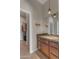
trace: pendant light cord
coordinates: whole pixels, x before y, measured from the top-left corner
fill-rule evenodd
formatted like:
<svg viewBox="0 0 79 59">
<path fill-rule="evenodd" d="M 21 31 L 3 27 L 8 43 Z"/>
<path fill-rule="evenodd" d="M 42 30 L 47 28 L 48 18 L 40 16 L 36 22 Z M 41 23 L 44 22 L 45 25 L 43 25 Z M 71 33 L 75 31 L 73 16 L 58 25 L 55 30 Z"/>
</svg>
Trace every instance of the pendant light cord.
<svg viewBox="0 0 79 59">
<path fill-rule="evenodd" d="M 49 10 L 50 8 L 50 0 L 49 1 Z"/>
</svg>

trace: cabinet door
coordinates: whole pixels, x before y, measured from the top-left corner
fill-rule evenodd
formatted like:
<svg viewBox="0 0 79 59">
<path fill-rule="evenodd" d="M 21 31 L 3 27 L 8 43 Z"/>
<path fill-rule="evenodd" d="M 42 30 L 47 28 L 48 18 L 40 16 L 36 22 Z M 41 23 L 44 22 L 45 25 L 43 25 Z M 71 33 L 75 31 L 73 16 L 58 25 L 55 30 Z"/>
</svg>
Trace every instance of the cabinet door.
<svg viewBox="0 0 79 59">
<path fill-rule="evenodd" d="M 43 43 L 41 43 L 40 51 L 41 50 L 46 56 L 50 56 L 49 55 L 48 45 Z"/>
<path fill-rule="evenodd" d="M 50 48 L 50 53 L 51 53 L 58 57 L 59 53 L 58 54 L 58 49 L 51 47 Z"/>
<path fill-rule="evenodd" d="M 51 54 L 50 54 L 50 59 L 57 59 L 59 58 L 55 56 Z"/>
<path fill-rule="evenodd" d="M 58 43 L 50 42 L 50 59 L 58 59 L 59 55 L 59 46 L 58 48 L 59 44 Z"/>
</svg>

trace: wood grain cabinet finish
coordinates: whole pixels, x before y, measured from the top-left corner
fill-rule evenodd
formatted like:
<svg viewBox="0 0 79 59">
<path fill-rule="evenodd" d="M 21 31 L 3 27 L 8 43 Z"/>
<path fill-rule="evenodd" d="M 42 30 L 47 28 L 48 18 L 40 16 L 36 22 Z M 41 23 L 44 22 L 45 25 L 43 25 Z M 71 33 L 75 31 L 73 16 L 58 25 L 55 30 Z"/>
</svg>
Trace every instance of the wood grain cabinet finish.
<svg viewBox="0 0 79 59">
<path fill-rule="evenodd" d="M 58 57 L 58 49 L 52 48 L 51 46 L 50 51 L 50 53 L 53 54 Z"/>
<path fill-rule="evenodd" d="M 58 43 L 52 42 L 54 41 L 49 41 L 49 40 L 38 37 L 40 38 L 36 41 L 39 41 L 37 42 L 38 46 L 37 46 L 40 52 L 41 51 L 46 57 L 47 55 L 48 59 L 58 59 L 59 53 L 59 49 L 58 45 L 59 47 Z"/>
<path fill-rule="evenodd" d="M 58 59 L 59 53 L 58 43 L 51 42 L 50 45 L 50 59 Z"/>
<path fill-rule="evenodd" d="M 50 56 L 49 55 L 48 45 L 41 43 L 41 47 L 40 49 L 46 56 Z"/>
<path fill-rule="evenodd" d="M 58 43 L 59 45 L 59 43 L 54 42 L 50 42 L 50 46 L 58 49 L 59 47 Z"/>
<path fill-rule="evenodd" d="M 49 45 L 48 44 L 48 40 L 47 40 L 40 38 L 43 39 L 39 41 L 41 41 L 41 43 Z"/>
<path fill-rule="evenodd" d="M 59 58 L 55 56 L 51 54 L 50 54 L 50 59 L 57 59 Z"/>
</svg>

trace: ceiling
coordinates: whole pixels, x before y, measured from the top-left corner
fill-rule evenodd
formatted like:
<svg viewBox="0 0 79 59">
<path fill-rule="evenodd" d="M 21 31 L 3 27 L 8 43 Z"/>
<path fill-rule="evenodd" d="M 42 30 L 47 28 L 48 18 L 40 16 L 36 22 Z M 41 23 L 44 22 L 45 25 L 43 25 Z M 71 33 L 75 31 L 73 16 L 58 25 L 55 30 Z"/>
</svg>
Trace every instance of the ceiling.
<svg viewBox="0 0 79 59">
<path fill-rule="evenodd" d="M 44 3 L 48 0 L 37 0 L 39 3 L 44 4 L 46 4 Z"/>
</svg>

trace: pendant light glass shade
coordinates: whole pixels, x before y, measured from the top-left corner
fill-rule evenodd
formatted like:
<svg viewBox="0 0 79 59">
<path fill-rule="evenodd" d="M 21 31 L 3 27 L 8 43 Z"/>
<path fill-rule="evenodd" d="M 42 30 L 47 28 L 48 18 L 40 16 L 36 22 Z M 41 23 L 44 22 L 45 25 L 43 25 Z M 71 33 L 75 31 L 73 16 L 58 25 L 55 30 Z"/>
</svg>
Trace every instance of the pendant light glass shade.
<svg viewBox="0 0 79 59">
<path fill-rule="evenodd" d="M 48 15 L 50 15 L 54 17 L 55 18 L 56 17 L 56 13 L 53 14 L 51 8 L 50 7 L 51 3 L 50 5 L 50 0 L 49 0 L 49 4 Z"/>
<path fill-rule="evenodd" d="M 48 12 L 49 16 L 51 13 L 51 9 L 49 7 Z"/>
<path fill-rule="evenodd" d="M 48 14 L 51 15 L 50 3 L 50 0 L 49 1 L 49 5 Z"/>
<path fill-rule="evenodd" d="M 56 17 L 56 13 L 54 13 L 53 15 L 54 19 Z"/>
</svg>

